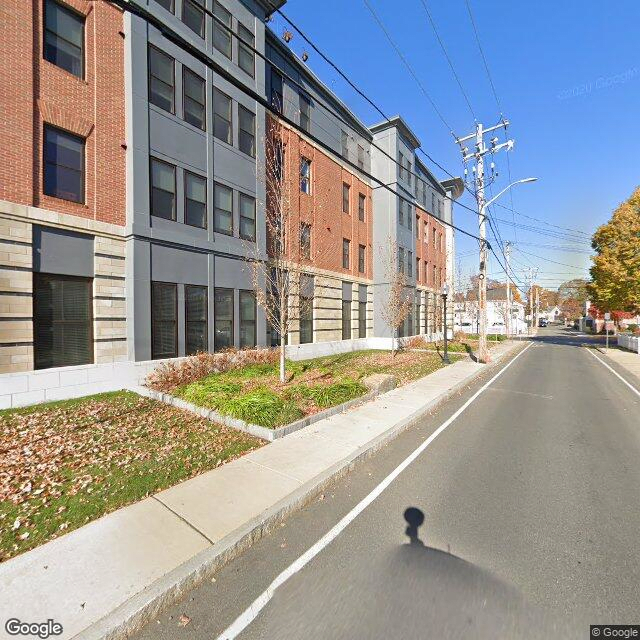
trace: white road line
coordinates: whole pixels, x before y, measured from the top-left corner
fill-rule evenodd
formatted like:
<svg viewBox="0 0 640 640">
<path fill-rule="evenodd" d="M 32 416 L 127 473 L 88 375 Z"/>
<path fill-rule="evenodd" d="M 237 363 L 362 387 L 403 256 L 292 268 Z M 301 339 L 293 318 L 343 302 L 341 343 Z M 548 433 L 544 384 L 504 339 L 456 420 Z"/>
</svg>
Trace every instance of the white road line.
<svg viewBox="0 0 640 640">
<path fill-rule="evenodd" d="M 608 369 L 618 378 L 630 389 L 637 395 L 640 396 L 640 391 L 631 384 L 626 380 L 610 366 L 594 353 L 592 349 L 587 349 L 590 354 L 592 355 L 602 364 Z"/>
<path fill-rule="evenodd" d="M 439 427 L 359 503 L 330 530 L 301 556 L 278 575 L 268 587 L 223 633 L 218 636 L 217 640 L 233 640 L 256 618 L 272 597 L 276 589 L 307 565 L 314 557 L 328 545 L 393 482 L 431 443 L 469 407 L 474 401 L 524 353 L 531 347 L 531 343 L 485 384 Z"/>
</svg>

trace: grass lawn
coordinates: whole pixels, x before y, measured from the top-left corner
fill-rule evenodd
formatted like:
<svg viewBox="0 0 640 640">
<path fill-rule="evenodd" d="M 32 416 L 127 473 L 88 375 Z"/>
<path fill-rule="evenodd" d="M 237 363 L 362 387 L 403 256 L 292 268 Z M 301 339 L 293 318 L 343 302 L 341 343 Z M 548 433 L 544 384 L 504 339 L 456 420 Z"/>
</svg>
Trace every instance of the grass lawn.
<svg viewBox="0 0 640 640">
<path fill-rule="evenodd" d="M 278 379 L 278 364 L 258 364 L 211 375 L 178 388 L 173 394 L 197 405 L 214 409 L 220 413 L 268 428 L 275 428 L 365 394 L 368 390 L 362 382 L 362 378 L 375 373 L 389 373 L 396 376 L 402 384 L 429 374 L 443 366 L 441 357 L 437 354 L 402 351 L 392 358 L 389 352 L 369 350 L 330 356 L 298 362 L 287 362 L 288 381 L 283 386 Z"/>
<path fill-rule="evenodd" d="M 19 409 L 0 411 L 0 562 L 74 529 L 105 514 L 235 458 L 261 445 L 259 440 L 158 402 L 127 392 L 117 392 Z"/>
</svg>

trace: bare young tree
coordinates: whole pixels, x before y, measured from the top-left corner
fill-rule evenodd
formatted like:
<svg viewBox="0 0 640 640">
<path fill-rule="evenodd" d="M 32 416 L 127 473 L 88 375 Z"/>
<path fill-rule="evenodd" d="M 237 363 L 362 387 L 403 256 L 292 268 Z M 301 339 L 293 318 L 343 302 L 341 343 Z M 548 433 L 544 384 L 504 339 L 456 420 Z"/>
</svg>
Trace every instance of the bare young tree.
<svg viewBox="0 0 640 640">
<path fill-rule="evenodd" d="M 312 298 L 304 294 L 305 278 L 302 261 L 311 259 L 311 227 L 303 223 L 298 234 L 297 214 L 293 206 L 293 197 L 297 194 L 298 178 L 304 179 L 296 167 L 287 167 L 284 137 L 287 131 L 273 118 L 267 115 L 264 144 L 266 160 L 258 166 L 259 178 L 264 181 L 266 192 L 265 211 L 266 233 L 266 257 L 256 242 L 253 246 L 253 253 L 248 259 L 253 287 L 258 305 L 264 312 L 269 328 L 279 338 L 280 352 L 280 382 L 286 382 L 286 367 L 285 352 L 287 337 L 312 310 Z"/>
<path fill-rule="evenodd" d="M 410 292 L 412 291 L 408 286 L 403 260 L 399 259 L 399 248 L 397 243 L 390 238 L 387 247 L 383 249 L 381 258 L 384 266 L 386 291 L 381 306 L 381 315 L 392 331 L 392 344 L 391 355 L 395 358 L 398 330 L 405 321 L 411 311 L 412 302 Z"/>
</svg>

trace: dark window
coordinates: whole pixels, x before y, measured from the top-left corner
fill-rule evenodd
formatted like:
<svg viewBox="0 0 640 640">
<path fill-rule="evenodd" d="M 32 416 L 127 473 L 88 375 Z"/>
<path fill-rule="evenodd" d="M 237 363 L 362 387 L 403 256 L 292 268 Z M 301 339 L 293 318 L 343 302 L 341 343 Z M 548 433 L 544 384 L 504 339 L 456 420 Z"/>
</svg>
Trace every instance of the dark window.
<svg viewBox="0 0 640 640">
<path fill-rule="evenodd" d="M 350 187 L 347 183 L 343 183 L 342 200 L 342 210 L 344 214 L 349 214 L 350 194 Z"/>
<path fill-rule="evenodd" d="M 358 304 L 358 326 L 359 338 L 366 338 L 366 302 L 360 301 Z"/>
<path fill-rule="evenodd" d="M 67 200 L 80 203 L 84 202 L 84 160 L 85 140 L 80 137 L 45 124 L 44 135 L 44 194 Z"/>
<path fill-rule="evenodd" d="M 306 276 L 302 276 L 300 302 L 300 326 L 299 343 L 304 344 L 313 342 L 313 287 L 314 289 L 313 277 Z"/>
<path fill-rule="evenodd" d="M 34 273 L 33 289 L 34 355 L 34 363 L 35 369 L 93 363 L 92 319 L 92 279 Z"/>
<path fill-rule="evenodd" d="M 358 270 L 360 273 L 364 273 L 366 264 L 365 262 L 366 248 L 364 245 L 359 245 L 358 256 Z"/>
<path fill-rule="evenodd" d="M 214 136 L 228 144 L 233 144 L 232 139 L 232 102 L 231 98 L 216 88 L 214 88 L 213 97 L 214 95 Z"/>
<path fill-rule="evenodd" d="M 365 209 L 366 199 L 364 195 L 363 194 L 359 194 L 358 211 L 358 217 L 360 221 L 364 222 L 365 220 Z"/>
<path fill-rule="evenodd" d="M 232 289 L 215 288 L 214 313 L 215 349 L 217 351 L 225 349 L 234 347 L 234 314 L 233 310 L 234 306 L 234 293 Z"/>
<path fill-rule="evenodd" d="M 239 291 L 239 296 L 240 348 L 251 348 L 256 346 L 256 315 L 257 311 L 255 294 L 251 291 Z"/>
<path fill-rule="evenodd" d="M 405 259 L 404 249 L 399 247 L 398 252 L 398 270 L 400 273 L 404 273 L 405 269 L 404 259 Z"/>
<path fill-rule="evenodd" d="M 415 272 L 416 276 L 416 280 L 418 280 L 419 282 L 420 276 L 420 259 L 418 258 L 416 258 L 416 270 Z"/>
<path fill-rule="evenodd" d="M 199 352 L 204 352 L 208 350 L 208 325 L 207 321 L 208 315 L 208 295 L 206 286 L 201 286 L 185 285 L 185 313 L 186 335 L 185 343 L 186 355 L 190 355 Z"/>
<path fill-rule="evenodd" d="M 415 306 L 415 326 L 416 330 L 415 333 L 418 334 L 420 333 L 420 303 L 416 301 Z"/>
<path fill-rule="evenodd" d="M 302 193 L 309 194 L 311 193 L 311 162 L 309 159 L 302 157 L 300 164 L 300 189 Z"/>
<path fill-rule="evenodd" d="M 348 135 L 345 131 L 341 131 L 341 151 L 343 158 L 348 159 L 349 154 L 348 147 Z"/>
<path fill-rule="evenodd" d="M 84 17 L 52 0 L 46 0 L 45 5 L 44 53 L 44 58 L 54 64 L 78 77 L 82 78 L 84 74 Z"/>
<path fill-rule="evenodd" d="M 242 24 L 238 24 L 238 34 L 240 38 L 238 41 L 238 64 L 240 68 L 246 72 L 249 76 L 254 77 L 255 73 L 255 54 L 252 49 L 241 41 L 242 40 L 255 49 L 255 38 L 252 32 Z"/>
<path fill-rule="evenodd" d="M 255 241 L 256 237 L 256 203 L 255 198 L 241 193 L 239 196 L 239 207 L 240 211 L 239 228 L 240 238 L 251 241 Z"/>
<path fill-rule="evenodd" d="M 408 277 L 412 277 L 413 273 L 412 274 L 413 268 L 413 255 L 411 251 L 407 251 L 407 273 Z"/>
<path fill-rule="evenodd" d="M 240 151 L 254 157 L 255 155 L 255 114 L 241 105 L 239 105 L 239 125 L 238 144 Z"/>
<path fill-rule="evenodd" d="M 410 187 L 412 183 L 412 168 L 411 163 L 407 158 L 407 169 L 406 171 L 407 181 Z"/>
<path fill-rule="evenodd" d="M 342 300 L 342 340 L 351 339 L 351 301 Z"/>
<path fill-rule="evenodd" d="M 413 218 L 411 209 L 411 205 L 407 202 L 407 228 L 412 231 L 412 222 Z"/>
<path fill-rule="evenodd" d="M 282 182 L 284 174 L 285 160 L 285 148 L 284 144 L 280 141 L 276 141 L 275 144 L 273 160 L 274 158 L 274 165 L 273 174 L 276 181 L 279 185 Z"/>
<path fill-rule="evenodd" d="M 214 186 L 214 231 L 228 235 L 233 235 L 233 193 L 232 189 L 223 185 L 216 183 Z"/>
<path fill-rule="evenodd" d="M 300 227 L 300 248 L 302 258 L 310 259 L 311 255 L 311 225 L 303 222 Z"/>
<path fill-rule="evenodd" d="M 280 74 L 272 68 L 271 71 L 271 97 L 270 95 L 271 106 L 279 113 L 283 113 L 283 80 Z"/>
<path fill-rule="evenodd" d="M 206 115 L 205 80 L 187 68 L 183 66 L 183 108 L 185 121 L 203 130 L 206 128 Z"/>
<path fill-rule="evenodd" d="M 311 126 L 311 103 L 309 98 L 303 94 L 299 94 L 300 118 L 300 126 L 305 132 L 310 132 Z"/>
<path fill-rule="evenodd" d="M 360 169 L 364 169 L 365 165 L 365 152 L 364 148 L 360 145 L 358 145 L 358 151 L 357 162 L 358 166 Z"/>
<path fill-rule="evenodd" d="M 399 225 L 404 225 L 404 202 L 401 198 L 399 201 Z"/>
<path fill-rule="evenodd" d="M 231 13 L 223 7 L 216 1 L 214 4 L 214 8 L 213 12 L 215 17 L 213 21 L 213 43 L 215 48 L 228 58 L 232 59 L 232 39 L 230 30 L 232 25 L 232 20 Z M 215 18 L 219 19 L 219 23 Z"/>
<path fill-rule="evenodd" d="M 156 0 L 156 2 L 169 11 L 172 12 L 174 11 L 174 0 Z"/>
<path fill-rule="evenodd" d="M 152 359 L 177 357 L 177 284 L 152 282 Z"/>
<path fill-rule="evenodd" d="M 205 13 L 198 2 L 195 0 L 183 0 L 182 15 L 182 20 L 186 26 L 187 26 L 198 35 L 203 38 L 205 34 Z"/>
<path fill-rule="evenodd" d="M 419 241 L 420 235 L 420 218 L 417 214 L 416 217 L 415 227 L 416 231 L 416 239 L 418 239 Z"/>
<path fill-rule="evenodd" d="M 398 170 L 399 178 L 403 180 L 404 174 L 404 157 L 402 153 L 398 153 Z"/>
<path fill-rule="evenodd" d="M 149 46 L 148 52 L 149 62 L 149 101 L 153 104 L 171 113 L 175 113 L 175 60 L 170 56 L 162 52 L 153 46 Z"/>
<path fill-rule="evenodd" d="M 207 183 L 205 178 L 185 171 L 185 223 L 192 226 L 203 228 L 207 228 Z"/>
<path fill-rule="evenodd" d="M 347 239 L 343 239 L 342 252 L 342 267 L 345 269 L 349 269 L 350 257 L 350 241 Z"/>
<path fill-rule="evenodd" d="M 151 215 L 170 220 L 176 220 L 176 167 L 170 164 L 153 158 L 151 160 Z"/>
</svg>

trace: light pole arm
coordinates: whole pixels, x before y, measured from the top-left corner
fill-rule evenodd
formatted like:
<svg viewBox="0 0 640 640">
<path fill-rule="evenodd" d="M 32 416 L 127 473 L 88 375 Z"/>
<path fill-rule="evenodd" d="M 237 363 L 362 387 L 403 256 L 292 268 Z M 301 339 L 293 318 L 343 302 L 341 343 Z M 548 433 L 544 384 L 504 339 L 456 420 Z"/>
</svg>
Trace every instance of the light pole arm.
<svg viewBox="0 0 640 640">
<path fill-rule="evenodd" d="M 492 204 L 506 192 L 513 187 L 518 184 L 524 183 L 533 182 L 537 180 L 537 178 L 524 178 L 526 179 L 521 179 L 513 182 L 503 189 L 496 195 L 492 198 L 483 204 L 482 208 L 484 214 L 484 210 Z"/>
</svg>

